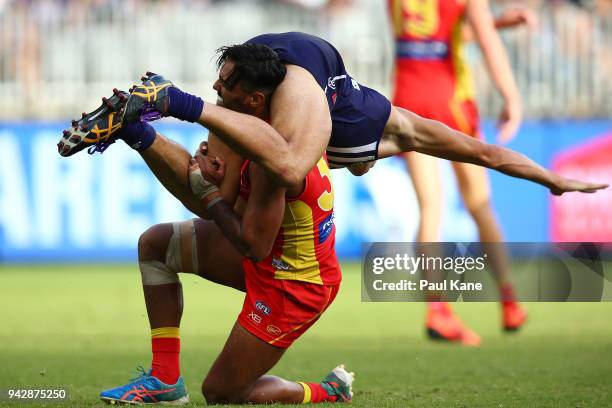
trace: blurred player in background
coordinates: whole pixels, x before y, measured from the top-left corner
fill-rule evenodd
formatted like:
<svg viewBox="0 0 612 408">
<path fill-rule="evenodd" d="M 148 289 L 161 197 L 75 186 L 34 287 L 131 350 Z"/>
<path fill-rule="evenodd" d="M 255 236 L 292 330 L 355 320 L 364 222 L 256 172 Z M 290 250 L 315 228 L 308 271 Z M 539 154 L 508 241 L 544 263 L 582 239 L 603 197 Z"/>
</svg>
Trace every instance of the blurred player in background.
<svg viewBox="0 0 612 408">
<path fill-rule="evenodd" d="M 482 51 L 493 82 L 503 98 L 503 107 L 499 117 L 499 140 L 505 143 L 514 137 L 521 123 L 521 105 L 519 95 L 502 42 L 495 29 L 525 24 L 535 25 L 535 17 L 529 10 L 519 9 L 509 10 L 494 21 L 486 0 L 388 0 L 396 42 L 395 84 L 394 104 L 428 118 L 436 120 L 475 138 L 481 139 L 478 111 L 468 65 L 465 59 L 463 47 L 466 40 L 475 39 Z M 420 218 L 417 242 L 440 242 L 442 203 L 442 190 L 438 159 L 415 152 L 405 153 L 406 164 L 413 182 L 420 210 Z M 466 163 L 452 162 L 464 204 L 478 227 L 480 241 L 487 243 L 502 243 L 503 235 L 490 203 L 490 188 L 485 168 Z M 461 342 L 472 345 L 480 344 L 479 336 L 466 327 L 453 313 L 448 303 L 431 301 L 428 305 L 426 324 L 430 338 Z M 492 245 L 486 251 L 496 255 L 490 258 L 498 283 L 501 297 L 503 326 L 508 331 L 520 329 L 526 318 L 526 313 L 515 301 L 512 287 L 507 277 L 510 267 L 504 247 Z"/>
</svg>

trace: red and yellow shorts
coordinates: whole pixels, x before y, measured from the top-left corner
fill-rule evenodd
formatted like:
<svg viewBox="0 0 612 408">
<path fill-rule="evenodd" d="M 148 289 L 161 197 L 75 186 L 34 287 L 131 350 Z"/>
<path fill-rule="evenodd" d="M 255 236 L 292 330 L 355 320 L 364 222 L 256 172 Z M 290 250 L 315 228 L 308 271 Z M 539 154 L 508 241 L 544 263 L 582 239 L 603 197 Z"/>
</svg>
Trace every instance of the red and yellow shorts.
<svg viewBox="0 0 612 408">
<path fill-rule="evenodd" d="M 272 345 L 283 348 L 287 348 L 313 325 L 334 300 L 339 290 L 339 284 L 331 285 L 322 285 L 294 280 L 286 280 L 276 279 L 268 273 L 256 269 L 252 262 L 244 261 L 243 266 L 245 274 L 246 294 L 242 310 L 238 318 L 239 324 L 256 337 Z"/>
</svg>

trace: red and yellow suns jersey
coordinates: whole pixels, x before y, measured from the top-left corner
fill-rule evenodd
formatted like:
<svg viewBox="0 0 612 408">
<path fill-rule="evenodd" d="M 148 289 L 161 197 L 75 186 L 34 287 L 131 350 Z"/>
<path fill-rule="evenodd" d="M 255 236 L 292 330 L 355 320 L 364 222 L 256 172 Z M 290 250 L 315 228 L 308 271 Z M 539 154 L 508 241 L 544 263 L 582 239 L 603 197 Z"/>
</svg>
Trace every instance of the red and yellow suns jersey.
<svg viewBox="0 0 612 408">
<path fill-rule="evenodd" d="M 284 215 L 280 229 L 276 237 L 271 254 L 265 259 L 255 264 L 257 271 L 272 274 L 276 279 L 295 280 L 324 285 L 334 285 L 341 282 L 341 272 L 335 251 L 335 230 L 333 208 L 334 196 L 329 167 L 325 158 L 321 158 L 316 165 L 306 176 L 303 190 L 299 196 L 285 199 Z M 250 193 L 249 166 L 249 160 L 242 165 L 240 185 L 240 195 L 246 202 Z"/>
<path fill-rule="evenodd" d="M 478 132 L 478 114 L 474 99 L 474 90 L 470 73 L 464 56 L 462 32 L 466 10 L 466 0 L 388 0 L 396 43 L 396 70 L 394 104 L 412 111 L 422 116 L 440 121 L 467 134 L 474 135 Z"/>
</svg>

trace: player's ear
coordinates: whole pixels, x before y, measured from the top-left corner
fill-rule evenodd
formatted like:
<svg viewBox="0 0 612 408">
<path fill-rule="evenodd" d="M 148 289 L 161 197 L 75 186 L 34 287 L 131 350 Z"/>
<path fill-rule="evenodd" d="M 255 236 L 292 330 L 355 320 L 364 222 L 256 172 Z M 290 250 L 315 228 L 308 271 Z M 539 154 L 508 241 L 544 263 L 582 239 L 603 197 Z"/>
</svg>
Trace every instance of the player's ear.
<svg viewBox="0 0 612 408">
<path fill-rule="evenodd" d="M 259 91 L 254 91 L 249 97 L 249 105 L 253 108 L 257 108 L 262 106 L 265 105 L 266 101 L 266 97 L 264 93 Z"/>
</svg>

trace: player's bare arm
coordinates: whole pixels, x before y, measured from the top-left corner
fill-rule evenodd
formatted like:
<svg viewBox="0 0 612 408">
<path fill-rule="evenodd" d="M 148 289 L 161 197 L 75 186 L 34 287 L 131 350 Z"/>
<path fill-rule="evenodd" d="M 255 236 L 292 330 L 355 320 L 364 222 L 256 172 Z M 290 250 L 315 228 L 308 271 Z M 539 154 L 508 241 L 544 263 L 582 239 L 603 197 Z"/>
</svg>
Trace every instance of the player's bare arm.
<svg viewBox="0 0 612 408">
<path fill-rule="evenodd" d="M 525 156 L 510 149 L 485 143 L 477 139 L 454 130 L 439 122 L 423 118 L 402 108 L 394 107 L 385 131 L 385 137 L 381 143 L 383 157 L 407 151 L 414 151 L 449 160 L 470 163 L 490 168 L 514 177 L 526 179 L 542 185 L 550 189 L 551 193 L 558 195 L 568 192 L 576 191 L 590 193 L 608 187 L 607 184 L 583 182 L 564 178 L 544 168 Z M 401 137 L 393 136 L 399 134 L 403 135 Z"/>
<path fill-rule="evenodd" d="M 494 25 L 494 20 L 489 8 L 488 0 L 468 0 L 466 8 L 467 21 L 480 48 L 484 57 L 490 77 L 504 100 L 504 104 L 498 120 L 499 132 L 499 140 L 503 142 L 511 140 L 518 130 L 522 119 L 522 114 L 519 94 L 504 47 Z"/>
<path fill-rule="evenodd" d="M 198 153 L 190 163 L 190 179 L 194 193 L 200 197 L 207 208 L 209 214 L 226 237 L 242 255 L 257 262 L 268 256 L 283 219 L 286 189 L 271 181 L 270 176 L 254 163 L 249 164 L 250 170 L 251 192 L 243 215 L 238 214 L 227 201 L 214 193 L 214 188 L 203 184 L 210 183 L 217 185 L 222 181 L 225 169 L 220 161 L 216 158 Z M 199 171 L 200 176 L 194 176 Z"/>
<path fill-rule="evenodd" d="M 310 73 L 300 67 L 288 65 L 286 77 L 273 94 L 270 105 L 270 124 L 256 117 L 206 103 L 198 122 L 216 134 L 229 146 L 241 155 L 259 164 L 273 175 L 276 180 L 287 187 L 300 182 L 323 154 L 331 133 L 331 119 L 325 96 L 323 92 Z"/>
<path fill-rule="evenodd" d="M 240 168 L 245 159 L 230 148 L 218 137 L 213 133 L 209 133 L 207 141 L 200 144 L 200 152 L 203 154 L 210 154 L 211 156 L 218 157 L 225 161 L 225 174 L 219 185 L 222 198 L 232 206 L 236 203 L 239 191 Z"/>
<path fill-rule="evenodd" d="M 518 26 L 526 25 L 530 30 L 538 26 L 538 17 L 530 8 L 520 7 L 513 7 L 503 11 L 501 14 L 495 17 L 495 27 L 498 29 L 514 28 Z"/>
<path fill-rule="evenodd" d="M 534 29 L 538 24 L 538 19 L 535 13 L 527 7 L 513 7 L 503 11 L 500 15 L 495 16 L 494 21 L 494 25 L 497 30 L 503 30 L 522 26 L 526 26 L 530 29 Z M 472 41 L 474 38 L 473 33 L 469 25 L 464 25 L 462 34 L 464 41 Z"/>
</svg>

